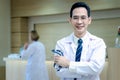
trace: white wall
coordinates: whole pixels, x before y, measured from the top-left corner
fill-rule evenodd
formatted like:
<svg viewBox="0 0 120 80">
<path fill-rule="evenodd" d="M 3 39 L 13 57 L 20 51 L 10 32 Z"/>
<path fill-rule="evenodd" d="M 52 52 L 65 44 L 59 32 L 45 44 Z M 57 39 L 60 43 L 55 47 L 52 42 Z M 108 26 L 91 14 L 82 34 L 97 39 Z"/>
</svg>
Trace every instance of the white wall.
<svg viewBox="0 0 120 80">
<path fill-rule="evenodd" d="M 10 41 L 11 43 L 10 37 L 11 33 L 10 35 L 10 0 L 0 0 L 0 66 L 3 65 L 4 65 L 3 57 L 7 56 L 10 52 Z"/>
</svg>

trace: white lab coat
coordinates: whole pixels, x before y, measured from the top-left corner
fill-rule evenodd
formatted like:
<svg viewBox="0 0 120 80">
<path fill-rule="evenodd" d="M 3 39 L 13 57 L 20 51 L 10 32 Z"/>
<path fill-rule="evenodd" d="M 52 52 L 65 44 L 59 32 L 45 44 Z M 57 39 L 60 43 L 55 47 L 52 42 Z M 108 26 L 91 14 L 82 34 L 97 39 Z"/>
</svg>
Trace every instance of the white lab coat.
<svg viewBox="0 0 120 80">
<path fill-rule="evenodd" d="M 22 51 L 21 55 L 22 59 L 28 59 L 27 67 L 26 70 L 27 68 L 26 75 L 26 80 L 49 80 L 48 75 L 47 67 L 46 66 L 45 61 L 46 57 L 45 59 L 46 55 L 45 52 L 45 48 L 43 44 L 42 43 L 37 41 L 33 41 L 28 47 L 27 49 Z"/>
<path fill-rule="evenodd" d="M 67 59 L 71 61 L 70 64 L 69 68 L 63 68 L 58 71 L 56 69 L 56 73 L 61 79 L 62 80 L 74 80 L 74 78 L 77 78 L 77 80 L 100 80 L 99 76 L 104 66 L 106 53 L 106 46 L 103 40 L 102 39 L 95 36 L 94 36 L 88 32 L 87 33 L 83 38 L 82 36 L 83 43 L 83 47 L 82 51 L 81 58 L 80 62 L 75 62 L 75 57 L 77 45 L 75 43 L 73 39 L 74 38 L 73 35 L 75 34 L 71 34 L 70 36 L 65 37 L 60 40 L 58 40 L 56 46 L 56 50 L 61 50 L 64 54 L 64 55 Z"/>
</svg>

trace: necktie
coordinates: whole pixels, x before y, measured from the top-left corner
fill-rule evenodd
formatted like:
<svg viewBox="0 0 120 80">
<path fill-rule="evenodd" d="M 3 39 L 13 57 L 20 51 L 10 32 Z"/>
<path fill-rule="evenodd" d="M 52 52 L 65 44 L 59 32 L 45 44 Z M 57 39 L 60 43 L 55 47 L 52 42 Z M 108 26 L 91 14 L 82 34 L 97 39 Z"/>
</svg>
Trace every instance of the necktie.
<svg viewBox="0 0 120 80">
<path fill-rule="evenodd" d="M 81 61 L 80 60 L 82 48 L 82 43 L 83 43 L 82 39 L 79 39 L 78 42 L 78 46 L 76 51 L 76 55 L 75 60 L 77 62 Z"/>
<path fill-rule="evenodd" d="M 76 51 L 76 55 L 75 60 L 77 62 L 79 62 L 81 57 L 82 45 L 83 42 L 82 39 L 79 39 L 78 42 L 78 46 Z M 74 78 L 74 80 L 77 80 L 77 78 Z"/>
</svg>

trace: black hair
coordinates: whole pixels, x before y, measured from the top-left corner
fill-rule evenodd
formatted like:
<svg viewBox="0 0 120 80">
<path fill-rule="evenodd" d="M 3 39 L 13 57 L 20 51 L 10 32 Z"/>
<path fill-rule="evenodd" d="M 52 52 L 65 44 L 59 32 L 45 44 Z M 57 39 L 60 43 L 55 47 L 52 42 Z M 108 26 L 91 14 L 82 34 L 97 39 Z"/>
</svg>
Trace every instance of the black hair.
<svg viewBox="0 0 120 80">
<path fill-rule="evenodd" d="M 89 18 L 90 16 L 90 7 L 84 2 L 77 2 L 73 4 L 70 11 L 70 16 L 72 19 L 73 10 L 76 8 L 82 7 L 86 8 L 88 15 Z"/>
</svg>

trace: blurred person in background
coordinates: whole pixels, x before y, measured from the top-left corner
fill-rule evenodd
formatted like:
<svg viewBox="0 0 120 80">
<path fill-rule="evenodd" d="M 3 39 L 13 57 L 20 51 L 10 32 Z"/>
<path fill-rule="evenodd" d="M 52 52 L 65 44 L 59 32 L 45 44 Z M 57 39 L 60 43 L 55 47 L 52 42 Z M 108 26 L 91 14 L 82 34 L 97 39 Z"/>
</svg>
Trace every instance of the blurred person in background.
<svg viewBox="0 0 120 80">
<path fill-rule="evenodd" d="M 44 45 L 39 41 L 38 42 L 39 37 L 38 33 L 36 32 L 38 31 L 32 30 L 30 34 L 31 40 L 31 42 L 30 43 L 26 43 L 24 44 L 24 48 L 22 52 L 21 50 L 21 57 L 22 59 L 26 59 L 28 60 L 27 64 L 26 73 L 26 80 L 49 80 L 48 73 L 45 61 L 46 61 L 46 54 Z"/>
</svg>

